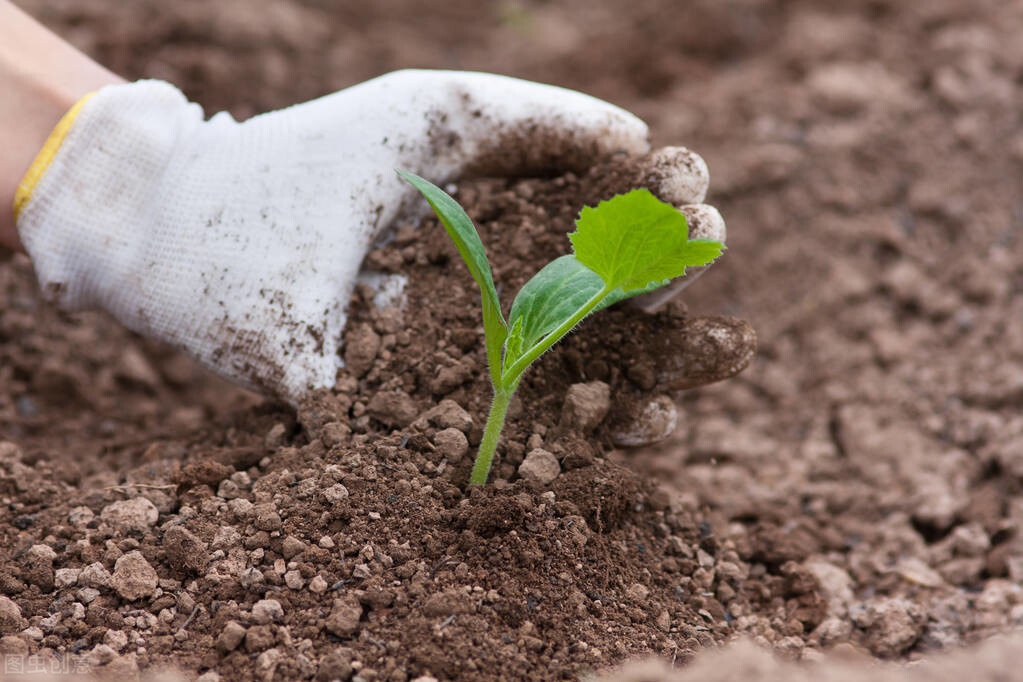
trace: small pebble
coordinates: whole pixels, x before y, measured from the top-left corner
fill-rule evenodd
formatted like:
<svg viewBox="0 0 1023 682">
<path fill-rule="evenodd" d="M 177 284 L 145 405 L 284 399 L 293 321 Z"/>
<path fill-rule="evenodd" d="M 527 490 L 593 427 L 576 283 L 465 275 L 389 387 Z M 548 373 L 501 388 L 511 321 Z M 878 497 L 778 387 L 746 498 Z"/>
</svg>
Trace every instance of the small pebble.
<svg viewBox="0 0 1023 682">
<path fill-rule="evenodd" d="M 551 452 L 538 448 L 528 453 L 518 468 L 519 475 L 528 482 L 541 486 L 548 485 L 557 478 L 561 471 L 559 461 Z"/>
<path fill-rule="evenodd" d="M 610 386 L 604 382 L 594 381 L 595 382 L 573 384 L 568 390 L 563 406 L 561 418 L 562 425 L 568 428 L 573 428 L 585 433 L 593 430 L 604 420 L 610 408 Z"/>
<path fill-rule="evenodd" d="M 445 458 L 450 463 L 456 463 L 462 459 L 468 451 L 469 445 L 467 438 L 463 432 L 455 428 L 451 427 L 442 430 L 436 433 L 433 439 L 433 443 L 437 449 Z"/>
<path fill-rule="evenodd" d="M 343 485 L 339 483 L 325 489 L 322 494 L 326 502 L 331 505 L 338 504 L 349 497 L 349 490 Z"/>
<path fill-rule="evenodd" d="M 64 568 L 55 570 L 55 586 L 59 589 L 73 587 L 78 583 L 78 579 L 82 569 L 74 568 Z"/>
<path fill-rule="evenodd" d="M 0 595 L 0 634 L 13 633 L 19 630 L 21 626 L 21 610 L 19 606 L 8 597 Z"/>
<path fill-rule="evenodd" d="M 282 620 L 284 616 L 284 611 L 280 602 L 275 599 L 264 599 L 258 601 L 253 605 L 252 610 L 253 620 L 258 624 L 264 625 Z"/>
<path fill-rule="evenodd" d="M 339 637 L 346 638 L 350 637 L 358 631 L 363 611 L 362 605 L 353 597 L 347 597 L 343 599 L 338 599 L 334 601 L 332 610 L 325 623 L 327 629 Z"/>
<path fill-rule="evenodd" d="M 246 634 L 246 628 L 237 622 L 232 620 L 226 623 L 216 641 L 216 646 L 218 650 L 224 653 L 232 651 L 238 647 L 244 639 Z"/>
<path fill-rule="evenodd" d="M 132 551 L 117 559 L 111 579 L 111 586 L 125 601 L 132 601 L 151 596 L 157 588 L 159 580 L 157 573 L 140 552 Z"/>
<path fill-rule="evenodd" d="M 144 497 L 137 497 L 132 499 L 112 503 L 103 508 L 100 515 L 102 520 L 122 532 L 128 532 L 135 531 L 144 532 L 157 523 L 159 513 L 154 504 Z"/>
<path fill-rule="evenodd" d="M 287 587 L 293 590 L 300 590 L 304 585 L 304 581 L 299 571 L 295 570 L 285 572 L 284 576 L 284 580 Z"/>
</svg>

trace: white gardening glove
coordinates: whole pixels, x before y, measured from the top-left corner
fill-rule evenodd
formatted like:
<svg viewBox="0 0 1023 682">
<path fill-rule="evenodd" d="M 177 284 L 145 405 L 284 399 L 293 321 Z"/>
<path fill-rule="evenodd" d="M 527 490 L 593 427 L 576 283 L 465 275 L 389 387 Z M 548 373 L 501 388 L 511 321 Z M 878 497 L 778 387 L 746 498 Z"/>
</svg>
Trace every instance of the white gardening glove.
<svg viewBox="0 0 1023 682">
<path fill-rule="evenodd" d="M 174 344 L 220 375 L 295 404 L 310 389 L 334 385 L 346 306 L 367 247 L 410 205 L 415 191 L 395 175 L 394 168 L 407 169 L 439 183 L 470 173 L 517 173 L 532 169 L 581 168 L 613 151 L 647 152 L 646 125 L 624 110 L 579 93 L 495 75 L 436 71 L 400 71 L 309 102 L 238 123 L 224 112 L 204 121 L 203 110 L 166 82 L 148 81 L 106 87 L 68 113 L 27 176 L 16 201 L 17 228 L 45 293 L 68 309 L 104 308 L 136 332 Z M 704 162 L 684 150 L 669 150 L 652 171 L 663 197 L 680 205 L 701 202 L 708 181 Z M 713 208 L 691 209 L 709 215 L 707 236 L 723 237 L 723 224 Z"/>
</svg>

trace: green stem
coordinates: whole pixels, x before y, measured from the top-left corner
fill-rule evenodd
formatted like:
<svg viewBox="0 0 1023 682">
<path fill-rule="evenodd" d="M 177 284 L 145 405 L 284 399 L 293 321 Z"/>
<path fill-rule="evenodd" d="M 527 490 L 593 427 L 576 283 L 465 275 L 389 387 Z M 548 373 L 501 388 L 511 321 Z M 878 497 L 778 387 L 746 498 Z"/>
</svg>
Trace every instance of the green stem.
<svg viewBox="0 0 1023 682">
<path fill-rule="evenodd" d="M 605 298 L 614 290 L 605 284 L 603 288 L 593 296 L 569 318 L 542 339 L 517 360 L 504 373 L 501 380 L 503 385 L 517 385 L 519 377 L 535 360 L 564 336 L 599 304 Z"/>
<path fill-rule="evenodd" d="M 484 296 L 482 300 L 486 353 L 492 383 L 495 387 L 500 385 L 502 358 L 502 349 L 508 334 L 507 324 L 504 320 L 500 310 L 489 303 L 489 299 Z"/>
<path fill-rule="evenodd" d="M 496 448 L 514 389 L 507 391 L 495 388 L 495 394 L 484 432 L 469 481 L 470 484 L 485 484 L 489 474 Z"/>
</svg>

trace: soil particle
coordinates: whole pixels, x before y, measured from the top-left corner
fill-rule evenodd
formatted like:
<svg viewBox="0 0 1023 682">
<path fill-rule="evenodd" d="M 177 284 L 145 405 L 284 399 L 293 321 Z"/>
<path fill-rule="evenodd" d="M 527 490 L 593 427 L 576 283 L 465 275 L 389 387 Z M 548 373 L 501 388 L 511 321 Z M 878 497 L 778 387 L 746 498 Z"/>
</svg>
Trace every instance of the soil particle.
<svg viewBox="0 0 1023 682">
<path fill-rule="evenodd" d="M 352 662 L 353 658 L 351 650 L 341 648 L 328 654 L 321 660 L 319 670 L 317 674 L 317 680 L 324 682 L 337 679 L 346 680 L 352 676 L 353 671 Z"/>
<path fill-rule="evenodd" d="M 422 606 L 423 614 L 429 618 L 441 618 L 471 612 L 472 610 L 470 600 L 463 590 L 453 589 L 431 595 Z"/>
<path fill-rule="evenodd" d="M 0 632 L 5 634 L 15 632 L 21 629 L 22 620 L 21 617 L 21 611 L 18 605 L 6 596 L 0 596 Z"/>
<path fill-rule="evenodd" d="M 584 433 L 594 430 L 604 419 L 610 408 L 610 386 L 603 382 L 597 381 L 586 383 L 574 384 L 568 388 L 562 408 L 561 425 L 565 428 L 578 430 Z"/>
<path fill-rule="evenodd" d="M 331 611 L 324 624 L 327 630 L 344 639 L 352 637 L 358 632 L 363 611 L 362 605 L 355 598 L 346 598 L 344 599 L 335 599 Z"/>
<path fill-rule="evenodd" d="M 540 448 L 536 448 L 527 454 L 518 468 L 518 474 L 529 483 L 539 486 L 547 486 L 557 478 L 561 471 L 560 465 L 557 458 L 551 453 Z"/>
<path fill-rule="evenodd" d="M 424 413 L 422 418 L 434 425 L 443 429 L 454 428 L 466 434 L 470 432 L 474 424 L 472 416 L 460 405 L 453 400 L 445 399 L 440 401 L 437 405 Z"/>
<path fill-rule="evenodd" d="M 208 555 L 205 544 L 195 535 L 184 527 L 176 526 L 170 528 L 164 533 L 162 545 L 165 551 L 168 564 L 185 574 L 202 574 L 208 563 Z"/>
<path fill-rule="evenodd" d="M 381 345 L 381 338 L 369 324 L 358 324 L 351 327 L 345 335 L 344 356 L 346 366 L 353 376 L 360 378 L 367 373 L 373 364 Z"/>
<path fill-rule="evenodd" d="M 124 631 L 116 630 L 107 630 L 103 636 L 103 643 L 108 646 L 116 652 L 120 653 L 128 644 L 128 635 Z"/>
<path fill-rule="evenodd" d="M 262 599 L 253 605 L 251 611 L 252 620 L 256 623 L 261 625 L 265 625 L 282 620 L 284 616 L 284 611 L 282 606 L 278 600 L 274 599 Z"/>
<path fill-rule="evenodd" d="M 242 642 L 245 638 L 247 629 L 238 622 L 233 620 L 226 623 L 216 641 L 216 645 L 218 650 L 225 654 L 235 650 Z"/>
<path fill-rule="evenodd" d="M 254 527 L 261 531 L 267 532 L 280 531 L 283 522 L 280 515 L 277 510 L 276 505 L 272 503 L 265 503 L 255 505 L 252 510 L 253 522 Z"/>
<path fill-rule="evenodd" d="M 433 438 L 433 443 L 439 453 L 451 464 L 457 464 L 468 452 L 469 444 L 465 434 L 457 428 L 446 428 L 437 432 Z"/>
<path fill-rule="evenodd" d="M 865 643 L 874 655 L 885 658 L 895 657 L 911 646 L 922 634 L 925 619 L 923 613 L 913 602 L 898 598 L 881 598 L 853 606 L 850 611 L 854 624 L 865 631 L 866 636 Z"/>
<path fill-rule="evenodd" d="M 349 491 L 343 484 L 337 483 L 325 489 L 322 494 L 325 501 L 330 504 L 335 505 L 342 503 L 349 498 Z"/>
<path fill-rule="evenodd" d="M 56 569 L 54 573 L 54 585 L 56 589 L 63 589 L 71 587 L 77 584 L 82 569 L 74 568 L 64 568 L 60 569 Z"/>
<path fill-rule="evenodd" d="M 275 637 L 272 627 L 265 625 L 257 625 L 247 629 L 244 639 L 245 650 L 250 653 L 259 653 L 271 648 L 275 642 Z"/>
<path fill-rule="evenodd" d="M 49 592 L 53 589 L 55 581 L 55 572 L 52 563 L 57 556 L 53 549 L 43 543 L 31 546 L 26 553 L 22 568 L 22 578 L 27 582 L 38 587 L 44 592 Z"/>
<path fill-rule="evenodd" d="M 372 397 L 367 406 L 367 413 L 389 427 L 400 427 L 407 426 L 415 419 L 419 412 L 415 403 L 409 395 L 401 391 L 384 390 L 377 393 Z"/>
<path fill-rule="evenodd" d="M 124 599 L 128 601 L 133 601 L 151 596 L 157 588 L 159 581 L 157 573 L 141 553 L 137 551 L 132 551 L 122 556 L 116 560 L 110 583 L 112 588 Z"/>
<path fill-rule="evenodd" d="M 286 560 L 290 560 L 305 551 L 306 547 L 305 543 L 295 536 L 289 535 L 283 539 L 281 544 L 282 554 Z"/>
<path fill-rule="evenodd" d="M 0 637 L 0 655 L 21 656 L 26 656 L 29 652 L 29 648 L 27 642 L 21 637 L 10 635 Z"/>
<path fill-rule="evenodd" d="M 78 583 L 84 587 L 101 588 L 106 588 L 110 586 L 112 577 L 110 573 L 101 562 L 94 562 L 83 568 L 79 576 Z"/>
<path fill-rule="evenodd" d="M 806 562 L 805 566 L 816 578 L 820 586 L 822 597 L 827 601 L 828 615 L 839 616 L 845 616 L 854 599 L 854 594 L 852 589 L 853 581 L 846 571 L 824 560 L 813 559 Z"/>
</svg>

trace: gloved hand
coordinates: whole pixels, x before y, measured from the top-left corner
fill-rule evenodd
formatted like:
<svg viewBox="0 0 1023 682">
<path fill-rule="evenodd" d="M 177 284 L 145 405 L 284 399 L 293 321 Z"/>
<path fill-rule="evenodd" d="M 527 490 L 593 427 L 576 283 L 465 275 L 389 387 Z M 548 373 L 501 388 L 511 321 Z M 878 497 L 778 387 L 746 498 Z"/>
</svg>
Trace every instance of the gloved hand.
<svg viewBox="0 0 1023 682">
<path fill-rule="evenodd" d="M 220 375 L 295 404 L 311 388 L 333 386 L 347 304 L 365 252 L 418 195 L 393 172 L 405 168 L 438 183 L 470 174 L 524 173 L 531 169 L 582 168 L 611 152 L 647 153 L 647 129 L 641 121 L 617 107 L 576 92 L 494 75 L 436 71 L 399 71 L 310 102 L 238 122 L 224 112 L 204 121 L 203 110 L 166 82 L 147 81 L 105 87 L 69 111 L 26 177 L 16 199 L 17 229 L 46 293 L 68 309 L 105 308 L 133 331 L 174 344 Z M 649 179 L 661 196 L 679 205 L 700 203 L 707 187 L 707 166 L 687 150 L 670 149 L 651 155 Z M 687 208 L 701 226 L 699 236 L 724 239 L 724 223 L 711 207 Z M 508 144 L 524 137 L 530 144 Z"/>
</svg>

